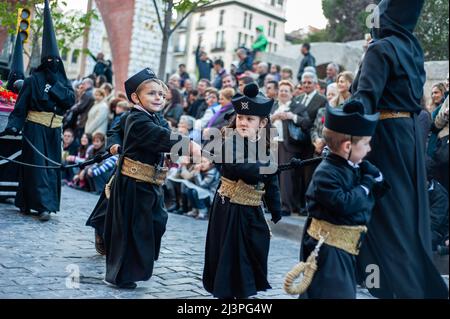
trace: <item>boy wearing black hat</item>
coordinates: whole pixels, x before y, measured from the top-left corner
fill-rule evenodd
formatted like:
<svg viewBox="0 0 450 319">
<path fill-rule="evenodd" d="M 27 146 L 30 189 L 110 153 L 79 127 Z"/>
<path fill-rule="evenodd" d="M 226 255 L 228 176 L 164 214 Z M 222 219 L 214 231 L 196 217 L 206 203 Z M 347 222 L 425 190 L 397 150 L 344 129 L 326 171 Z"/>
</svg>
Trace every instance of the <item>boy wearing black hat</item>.
<svg viewBox="0 0 450 319">
<path fill-rule="evenodd" d="M 301 254 L 301 260 L 306 261 L 307 257 L 314 251 L 319 242 L 324 241 L 317 256 L 317 269 L 307 290 L 301 297 L 316 299 L 321 298 L 356 298 L 355 257 L 358 253 L 362 239 L 367 230 L 366 226 L 369 220 L 376 196 L 381 196 L 386 189 L 387 184 L 383 182 L 383 174 L 373 165 L 363 159 L 371 149 L 370 142 L 380 114 L 364 115 L 363 110 L 354 109 L 350 106 L 342 110 L 327 106 L 325 124 L 323 135 L 330 152 L 316 169 L 306 194 L 307 207 L 309 214 L 302 241 Z"/>
<path fill-rule="evenodd" d="M 272 221 L 276 224 L 281 218 L 281 204 L 278 177 L 275 173 L 276 169 L 270 175 L 270 170 L 265 171 L 271 164 L 270 160 L 260 158 L 258 148 L 262 149 L 266 155 L 270 145 L 268 140 L 262 137 L 263 131 L 270 127 L 268 117 L 273 104 L 273 100 L 266 98 L 259 90 L 255 82 L 245 86 L 244 95 L 238 94 L 231 100 L 237 115 L 228 128 L 229 135 L 225 135 L 223 154 L 225 158 L 220 166 L 221 180 L 211 208 L 206 242 L 203 281 L 204 288 L 215 297 L 224 299 L 241 298 L 246 298 L 264 290 L 271 288 L 267 280 L 267 264 L 270 240 L 270 231 L 264 216 L 262 205 L 263 199 L 272 216 Z M 227 161 L 227 156 L 231 154 L 232 158 Z"/>
<path fill-rule="evenodd" d="M 164 234 L 167 220 L 167 213 L 163 207 L 163 195 L 160 187 L 164 182 L 167 170 L 161 166 L 166 152 L 171 152 L 172 147 L 179 142 L 189 143 L 189 151 L 194 155 L 200 157 L 200 148 L 197 144 L 190 142 L 188 137 L 172 133 L 166 122 L 162 122 L 157 114 L 164 105 L 167 88 L 163 82 L 159 80 L 151 70 L 147 68 L 134 75 L 124 83 L 128 98 L 135 104 L 126 119 L 124 131 L 123 150 L 119 160 L 114 182 L 112 186 L 106 216 L 104 232 L 104 239 L 106 255 L 106 268 L 105 283 L 121 288 L 132 289 L 136 287 L 136 281 L 144 281 L 149 279 L 152 274 L 154 261 L 158 259 L 162 235 Z"/>
</svg>

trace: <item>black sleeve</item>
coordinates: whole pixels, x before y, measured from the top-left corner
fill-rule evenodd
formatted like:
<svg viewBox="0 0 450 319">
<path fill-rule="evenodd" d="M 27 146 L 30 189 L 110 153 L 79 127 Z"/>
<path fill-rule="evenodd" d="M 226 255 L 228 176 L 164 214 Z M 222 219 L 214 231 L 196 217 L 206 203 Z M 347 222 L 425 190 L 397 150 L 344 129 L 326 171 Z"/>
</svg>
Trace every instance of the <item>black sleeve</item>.
<svg viewBox="0 0 450 319">
<path fill-rule="evenodd" d="M 117 145 L 122 145 L 123 143 L 123 139 L 125 126 L 126 118 L 128 113 L 122 115 L 119 121 L 115 126 L 110 128 L 107 133 L 106 146 L 106 150 L 108 150 L 114 145 L 119 144 Z"/>
<path fill-rule="evenodd" d="M 278 217 L 276 216 L 281 216 L 281 204 L 280 189 L 278 175 L 271 175 L 267 180 L 265 189 L 266 191 L 264 197 L 264 201 L 266 204 L 267 208 L 271 214 L 273 218 Z"/>
<path fill-rule="evenodd" d="M 157 125 L 153 122 L 143 117 L 139 119 L 137 118 L 133 119 L 132 125 L 129 129 L 129 138 L 134 139 L 141 141 L 141 147 L 147 149 L 150 151 L 158 153 L 170 152 L 172 147 L 179 142 L 183 140 L 183 142 L 188 143 L 190 142 L 190 138 L 183 135 L 171 132 L 171 130 L 161 126 Z"/>
<path fill-rule="evenodd" d="M 329 210 L 334 212 L 343 216 L 359 213 L 362 211 L 367 211 L 372 209 L 373 203 L 373 197 L 366 194 L 366 192 L 361 185 L 357 185 L 350 190 L 346 191 L 339 182 L 340 178 L 335 172 L 327 171 L 322 171 L 316 170 L 314 178 L 314 199 Z"/>
<path fill-rule="evenodd" d="M 18 96 L 14 109 L 10 115 L 8 121 L 7 128 L 11 128 L 13 127 L 20 131 L 22 130 L 27 114 L 29 105 L 31 102 L 32 93 L 31 90 L 31 78 L 27 78 L 24 82 L 23 86 Z"/>
<path fill-rule="evenodd" d="M 52 97 L 56 99 L 58 106 L 65 110 L 69 109 L 69 108 L 75 104 L 75 93 L 70 83 L 66 83 L 64 84 L 58 81 L 51 88 L 49 92 L 49 93 Z"/>
<path fill-rule="evenodd" d="M 367 113 L 371 114 L 376 112 L 376 108 L 380 99 L 381 98 L 388 79 L 391 67 L 390 66 L 390 56 L 388 51 L 387 53 L 387 43 L 380 41 L 370 45 L 363 60 L 357 81 L 357 86 L 352 98 L 354 100 L 362 103 Z"/>
</svg>

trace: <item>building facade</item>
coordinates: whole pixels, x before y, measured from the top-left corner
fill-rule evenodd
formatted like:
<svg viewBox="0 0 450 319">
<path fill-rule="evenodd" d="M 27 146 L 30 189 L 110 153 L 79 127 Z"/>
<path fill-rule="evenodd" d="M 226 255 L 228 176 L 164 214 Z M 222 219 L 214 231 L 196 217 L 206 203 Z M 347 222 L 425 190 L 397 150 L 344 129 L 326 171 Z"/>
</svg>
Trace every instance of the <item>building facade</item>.
<svg viewBox="0 0 450 319">
<path fill-rule="evenodd" d="M 191 15 L 175 32 L 172 39 L 173 47 L 173 55 L 172 72 L 176 71 L 180 63 L 186 64 L 188 72 L 192 74 L 196 73 L 195 51 L 199 43 L 199 39 L 202 39 L 201 47 L 207 52 L 210 59 L 214 60 L 220 58 L 225 62 L 225 69 L 229 70 L 232 63 L 238 59 L 234 51 L 241 46 L 250 48 L 256 37 L 256 27 L 260 25 L 264 27 L 264 32 L 269 42 L 267 52 L 276 53 L 284 46 L 285 36 L 285 28 L 286 0 L 219 0 L 211 5 L 203 8 Z"/>
</svg>

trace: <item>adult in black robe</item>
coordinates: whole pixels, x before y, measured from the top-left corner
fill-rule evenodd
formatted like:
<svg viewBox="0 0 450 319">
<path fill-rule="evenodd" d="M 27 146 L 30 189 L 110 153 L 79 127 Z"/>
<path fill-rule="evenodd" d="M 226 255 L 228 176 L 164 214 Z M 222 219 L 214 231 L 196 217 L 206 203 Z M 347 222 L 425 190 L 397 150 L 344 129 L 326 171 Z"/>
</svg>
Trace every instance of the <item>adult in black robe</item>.
<svg viewBox="0 0 450 319">
<path fill-rule="evenodd" d="M 172 147 L 182 139 L 189 139 L 180 135 L 175 139 L 171 138 L 171 130 L 163 125 L 158 115 L 133 108 L 127 117 L 125 125 L 123 151 L 119 161 L 106 213 L 104 235 L 106 254 L 106 282 L 122 287 L 127 287 L 131 283 L 148 280 L 152 276 L 154 261 L 158 259 L 162 236 L 165 231 L 168 215 L 163 206 L 164 202 L 162 189 L 158 185 L 138 181 L 121 173 L 124 157 L 146 164 L 156 166 L 161 164 L 163 153 L 170 152 Z"/>
<path fill-rule="evenodd" d="M 376 204 L 372 218 L 368 226 L 369 231 L 357 259 L 358 267 L 358 282 L 364 282 L 369 274 L 366 267 L 370 265 L 378 265 L 380 284 L 368 287 L 372 295 L 381 298 L 448 298 L 448 290 L 432 261 L 429 208 L 426 185 L 425 152 L 421 138 L 417 117 L 421 109 L 420 105 L 425 77 L 423 52 L 417 39 L 412 33 L 418 21 L 424 0 L 384 0 L 378 5 L 380 28 L 374 28 L 372 34 L 374 41 L 370 44 L 352 87 L 353 99 L 348 103 L 361 103 L 369 114 L 380 111 L 411 112 L 411 117 L 385 119 L 380 121 L 372 141 L 372 151 L 367 158 L 383 172 L 386 179 L 392 186 L 392 190 Z"/>
<path fill-rule="evenodd" d="M 45 156 L 55 162 L 61 163 L 62 133 L 60 127 L 52 128 L 27 120 L 27 116 L 30 111 L 51 113 L 61 116 L 75 103 L 75 93 L 66 76 L 58 50 L 49 8 L 46 0 L 44 11 L 44 25 L 41 60 L 41 64 L 30 77 L 25 80 L 14 109 L 9 118 L 5 132 L 12 134 L 17 134 L 22 130 L 22 159 L 28 163 L 45 166 L 56 166 L 32 148 L 31 144 Z M 19 187 L 14 204 L 24 212 L 28 213 L 31 209 L 38 212 L 41 220 L 45 221 L 49 219 L 49 213 L 59 211 L 61 190 L 61 171 L 56 169 L 45 169 L 21 166 L 19 172 Z"/>
</svg>

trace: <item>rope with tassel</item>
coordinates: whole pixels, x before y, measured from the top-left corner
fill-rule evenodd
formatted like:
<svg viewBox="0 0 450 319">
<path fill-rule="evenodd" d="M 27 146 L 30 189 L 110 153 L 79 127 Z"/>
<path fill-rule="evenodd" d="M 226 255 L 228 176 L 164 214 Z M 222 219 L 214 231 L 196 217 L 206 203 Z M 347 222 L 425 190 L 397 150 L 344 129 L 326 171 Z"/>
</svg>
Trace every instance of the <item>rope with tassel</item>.
<svg viewBox="0 0 450 319">
<path fill-rule="evenodd" d="M 317 258 L 320 248 L 325 241 L 328 235 L 328 233 L 324 236 L 320 236 L 318 242 L 313 250 L 305 262 L 301 262 L 294 266 L 286 275 L 284 283 L 284 289 L 286 293 L 293 295 L 301 295 L 307 290 L 311 283 L 313 279 L 314 275 L 318 268 L 317 263 Z M 294 281 L 301 276 L 303 275 L 300 282 L 296 284 Z"/>
</svg>

